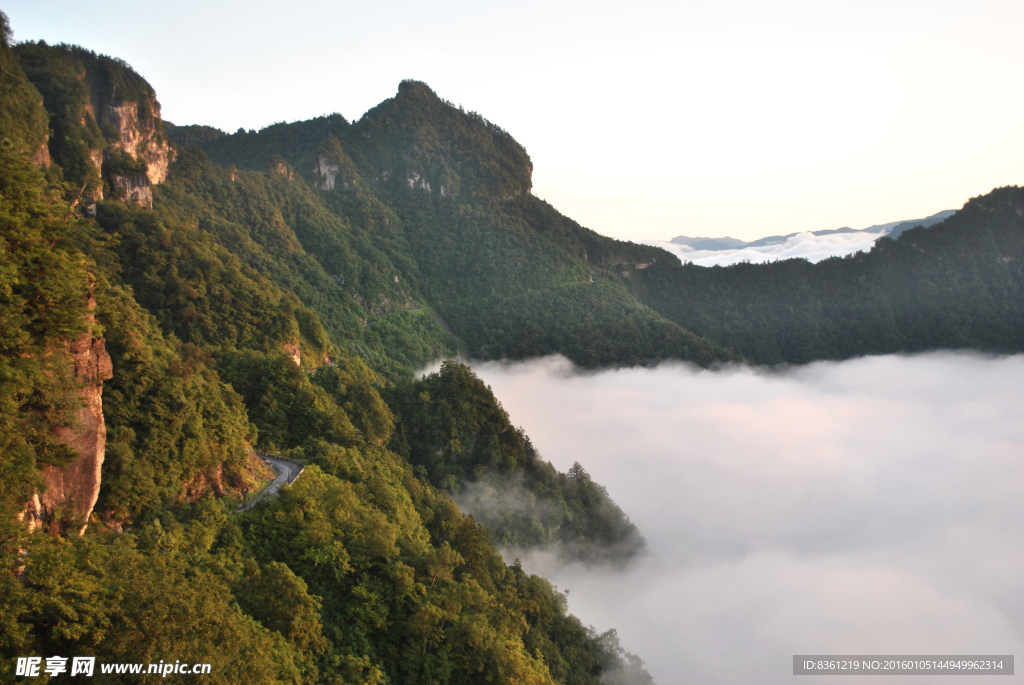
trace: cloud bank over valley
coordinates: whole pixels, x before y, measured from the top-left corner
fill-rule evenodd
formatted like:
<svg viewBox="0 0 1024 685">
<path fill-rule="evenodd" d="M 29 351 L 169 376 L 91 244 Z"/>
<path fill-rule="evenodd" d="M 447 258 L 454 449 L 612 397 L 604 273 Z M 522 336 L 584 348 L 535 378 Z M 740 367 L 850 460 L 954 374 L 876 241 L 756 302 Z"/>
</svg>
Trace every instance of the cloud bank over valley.
<svg viewBox="0 0 1024 685">
<path fill-rule="evenodd" d="M 569 593 L 570 610 L 600 631 L 616 627 L 625 648 L 640 654 L 658 683 L 790 683 L 792 654 L 1024 654 L 1024 422 L 1024 355 L 1002 358 L 936 353 L 926 355 L 873 357 L 776 371 L 742 368 L 709 371 L 678 365 L 578 374 L 565 359 L 553 357 L 517 365 L 476 364 L 473 369 L 490 385 L 516 425 L 523 425 L 543 457 L 564 471 L 578 460 L 632 518 L 650 543 L 652 556 L 623 569 L 567 565 L 546 554 L 520 554 L 525 568 L 545 575 Z M 926 677 L 904 676 L 890 682 L 925 682 Z M 806 676 L 807 685 L 826 680 Z"/>
<path fill-rule="evenodd" d="M 766 245 L 753 245 L 721 250 L 692 249 L 685 245 L 664 241 L 643 241 L 647 244 L 663 248 L 676 256 L 683 262 L 691 262 L 700 266 L 727 266 L 743 262 L 761 263 L 794 258 L 803 258 L 815 263 L 833 256 L 844 256 L 861 251 L 868 252 L 880 234 L 858 232 L 836 233 L 825 235 L 816 235 L 812 232 L 799 233 L 788 237 L 785 241 Z"/>
<path fill-rule="evenodd" d="M 675 255 L 682 263 L 691 262 L 699 266 L 727 266 L 744 262 L 763 263 L 796 258 L 802 258 L 815 263 L 834 256 L 842 257 L 860 252 L 869 252 L 880 237 L 885 236 L 896 238 L 906 230 L 918 226 L 931 226 L 955 214 L 955 210 L 944 210 L 924 218 L 880 224 L 857 230 L 848 228 L 801 232 L 784 235 L 770 236 L 749 242 L 729 237 L 721 238 L 697 238 L 678 236 L 669 241 L 649 240 L 644 243 L 665 249 Z"/>
</svg>

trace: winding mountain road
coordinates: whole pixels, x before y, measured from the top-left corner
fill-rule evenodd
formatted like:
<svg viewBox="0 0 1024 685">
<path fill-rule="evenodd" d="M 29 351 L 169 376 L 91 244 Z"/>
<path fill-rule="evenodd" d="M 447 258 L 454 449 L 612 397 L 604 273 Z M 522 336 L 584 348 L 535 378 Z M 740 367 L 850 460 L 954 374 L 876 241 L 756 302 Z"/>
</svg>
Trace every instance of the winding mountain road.
<svg viewBox="0 0 1024 685">
<path fill-rule="evenodd" d="M 293 483 L 302 472 L 304 467 L 299 463 L 270 456 L 254 450 L 254 453 L 265 461 L 279 474 L 269 485 L 250 500 L 239 507 L 239 511 L 247 511 L 260 502 L 276 494 L 284 485 Z"/>
</svg>

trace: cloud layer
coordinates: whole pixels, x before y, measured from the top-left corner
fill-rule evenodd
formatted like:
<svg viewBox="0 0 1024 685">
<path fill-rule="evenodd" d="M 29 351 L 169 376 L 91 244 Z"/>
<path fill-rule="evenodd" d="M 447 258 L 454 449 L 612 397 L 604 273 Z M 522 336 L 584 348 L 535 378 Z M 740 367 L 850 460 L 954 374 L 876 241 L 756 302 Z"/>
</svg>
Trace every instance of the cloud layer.
<svg viewBox="0 0 1024 685">
<path fill-rule="evenodd" d="M 814 263 L 832 256 L 844 256 L 861 251 L 868 252 L 880 236 L 879 233 L 858 232 L 815 235 L 810 232 L 795 234 L 782 243 L 760 246 L 749 246 L 738 249 L 716 250 L 694 250 L 686 246 L 664 241 L 641 241 L 648 244 L 663 248 L 675 255 L 683 262 L 692 262 L 698 266 L 730 265 L 742 262 L 761 263 L 794 258 L 803 258 Z"/>
<path fill-rule="evenodd" d="M 488 364 L 473 366 L 545 457 L 563 471 L 578 459 L 635 521 L 648 540 L 655 556 L 623 571 L 563 564 L 545 555 L 523 556 L 524 565 L 570 590 L 570 610 L 599 629 L 618 628 L 624 647 L 641 655 L 659 683 L 790 683 L 792 654 L 1024 654 L 1024 421 L 1024 356 L 995 359 L 967 355 L 933 354 L 913 357 L 874 357 L 773 372 L 739 368 L 711 372 L 678 365 L 577 374 L 565 359 L 552 358 L 511 366 Z M 917 676 L 893 679 L 903 684 L 928 680 Z"/>
</svg>

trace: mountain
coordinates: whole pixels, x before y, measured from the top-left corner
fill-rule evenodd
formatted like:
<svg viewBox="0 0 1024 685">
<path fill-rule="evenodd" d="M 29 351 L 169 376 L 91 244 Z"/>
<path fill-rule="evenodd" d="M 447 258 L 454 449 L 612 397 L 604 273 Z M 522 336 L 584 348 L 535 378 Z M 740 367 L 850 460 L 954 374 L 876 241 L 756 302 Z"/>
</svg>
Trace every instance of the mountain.
<svg viewBox="0 0 1024 685">
<path fill-rule="evenodd" d="M 2 76 L 20 101 L 4 99 L 0 135 L 0 405 L 0 477 L 1 651 L 9 664 L 22 655 L 90 655 L 104 662 L 156 663 L 172 652 L 215 667 L 210 682 L 310 683 L 455 682 L 477 681 L 543 683 L 651 682 L 638 660 L 621 649 L 613 630 L 600 636 L 566 613 L 565 598 L 547 582 L 501 560 L 492 539 L 599 558 L 642 553 L 643 537 L 581 466 L 561 475 L 540 457 L 469 368 L 450 362 L 436 375 L 415 381 L 412 369 L 464 347 L 426 297 L 457 290 L 421 272 L 400 214 L 369 189 L 336 136 L 319 136 L 293 160 L 273 157 L 258 171 L 219 166 L 197 147 L 173 143 L 181 128 L 163 124 L 154 92 L 127 64 L 75 47 L 28 43 L 10 47 L 4 30 Z M 486 206 L 492 191 L 513 194 L 528 177 L 525 154 L 481 118 L 458 118 L 467 145 L 506 155 L 508 164 L 453 157 L 432 168 L 460 196 Z M 460 511 L 452 498 L 474 484 L 515 483 L 538 499 L 537 510 L 489 520 L 488 529 Z M 253 446 L 302 461 L 303 477 L 272 500 L 244 513 L 236 510 L 240 496 L 268 480 Z M 672 331 L 678 327 L 635 302 L 629 314 Z M 388 148 L 353 151 L 390 163 Z M 217 139 L 202 128 L 186 130 L 196 141 Z M 540 267 L 533 267 L 534 284 L 547 284 Z M 317 125 L 346 126 L 332 117 Z"/>
<path fill-rule="evenodd" d="M 737 249 L 747 246 L 749 242 L 727 236 L 720 238 L 677 236 L 669 241 L 695 250 L 712 250 L 710 251 Z"/>
<path fill-rule="evenodd" d="M 896 239 L 883 235 L 870 251 L 826 259 L 815 264 L 800 259 L 712 268 L 659 262 L 637 274 L 632 282 L 640 299 L 680 325 L 759 364 L 804 363 L 821 359 L 842 359 L 858 355 L 963 348 L 1010 354 L 1024 349 L 1024 188 L 1004 187 L 970 200 L 962 209 L 929 226 L 902 229 Z"/>
<path fill-rule="evenodd" d="M 657 249 L 605 238 L 573 222 L 530 193 L 532 165 L 526 152 L 504 131 L 474 113 L 466 113 L 439 98 L 424 83 L 402 82 L 395 97 L 370 110 L 353 124 L 337 115 L 228 135 L 207 135 L 197 144 L 217 165 L 256 172 L 275 165 L 286 165 L 329 209 L 363 235 L 388 263 L 389 280 L 399 277 L 412 301 L 430 306 L 455 333 L 466 352 L 483 359 L 521 358 L 558 351 L 585 367 L 684 358 L 702 364 L 729 359 L 730 354 L 676 326 L 636 300 L 622 276 L 623 266 L 666 257 Z M 337 268 L 325 262 L 337 247 L 307 242 L 304 247 L 330 271 Z M 332 273 L 347 284 L 359 281 L 360 273 Z M 174 136 L 191 135 L 193 128 L 175 128 Z M 340 240 L 336 232 L 328 240 Z"/>
<path fill-rule="evenodd" d="M 955 214 L 957 210 L 946 210 L 932 215 L 924 219 L 908 221 L 902 222 L 891 228 L 885 235 L 893 239 L 897 238 L 905 231 L 920 226 L 927 227 L 945 220 Z"/>
<path fill-rule="evenodd" d="M 173 158 L 173 152 L 167 142 L 155 93 L 151 86 L 123 62 L 74 46 L 50 46 L 40 42 L 16 44 L 11 50 L 28 78 L 42 96 L 53 134 L 48 140 L 49 155 L 62 175 L 61 180 L 78 189 L 77 197 L 89 211 L 105 193 L 145 204 L 151 202 L 151 186 L 162 181 Z"/>
<path fill-rule="evenodd" d="M 738 250 L 747 247 L 758 247 L 782 244 L 800 233 L 770 236 L 751 241 L 745 241 L 729 237 L 717 238 L 678 236 L 671 239 L 671 243 L 681 245 L 696 251 Z M 951 216 L 957 210 L 944 210 L 923 219 L 893 222 L 871 226 L 863 229 L 854 229 L 846 227 L 808 232 L 816 236 L 856 233 L 866 233 L 884 235 L 895 238 L 904 231 L 917 226 L 930 226 Z"/>
</svg>

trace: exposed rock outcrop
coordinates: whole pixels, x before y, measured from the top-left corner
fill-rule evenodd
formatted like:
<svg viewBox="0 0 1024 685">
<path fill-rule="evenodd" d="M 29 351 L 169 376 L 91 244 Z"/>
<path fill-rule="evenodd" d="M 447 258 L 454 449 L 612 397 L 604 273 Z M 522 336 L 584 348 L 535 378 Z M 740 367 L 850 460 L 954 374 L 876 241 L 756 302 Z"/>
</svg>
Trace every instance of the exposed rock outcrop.
<svg viewBox="0 0 1024 685">
<path fill-rule="evenodd" d="M 319 155 L 313 171 L 318 174 L 321 180 L 317 187 L 323 190 L 330 191 L 335 188 L 335 181 L 340 169 L 339 164 L 330 162 L 324 155 Z"/>
<path fill-rule="evenodd" d="M 196 474 L 193 478 L 183 484 L 182 489 L 182 498 L 190 502 L 196 501 L 209 491 L 218 497 L 224 497 L 227 493 L 224 482 L 223 464 L 218 464 L 216 467 L 206 472 Z"/>
<path fill-rule="evenodd" d="M 426 190 L 428 193 L 432 191 L 430 183 L 426 179 L 425 177 L 421 176 L 418 172 L 412 171 L 406 180 L 410 189 L 417 189 Z"/>
<path fill-rule="evenodd" d="M 175 149 L 166 132 L 154 90 L 142 77 L 121 61 L 74 46 L 27 42 L 11 48 L 25 70 L 26 87 L 34 87 L 34 93 L 19 95 L 24 110 L 25 99 L 41 98 L 41 106 L 35 128 L 45 134 L 47 112 L 52 135 L 49 144 L 60 143 L 37 153 L 36 162 L 45 165 L 49 156 L 63 169 L 65 179 L 76 190 L 83 188 L 81 195 L 87 215 L 94 203 L 104 198 L 105 164 L 111 160 L 126 156 L 137 162 L 140 174 L 143 170 L 152 186 L 164 181 L 175 156 Z M 35 149 L 41 136 L 37 134 L 26 138 Z M 78 140 L 86 144 L 65 145 L 65 140 Z M 128 173 L 123 168 L 113 173 Z"/>
<path fill-rule="evenodd" d="M 287 163 L 283 162 L 278 162 L 272 166 L 272 170 L 276 173 L 285 177 L 289 180 L 291 180 L 293 176 L 293 171 Z"/>
<path fill-rule="evenodd" d="M 152 185 L 146 174 L 130 174 L 128 175 L 111 175 L 112 192 L 115 197 L 124 201 L 137 204 L 141 206 L 151 208 L 153 203 Z"/>
<path fill-rule="evenodd" d="M 160 104 L 153 98 L 145 102 L 152 116 L 140 118 L 138 102 L 129 101 L 117 103 L 108 103 L 101 111 L 99 122 L 102 126 L 113 126 L 118 130 L 119 140 L 113 141 L 113 147 L 123 151 L 133 157 L 146 163 L 148 179 L 151 185 L 156 185 L 166 179 L 170 163 L 175 159 L 174 151 L 159 129 Z"/>
<path fill-rule="evenodd" d="M 102 174 L 103 153 L 99 150 L 90 150 L 89 153 L 90 160 L 96 172 L 97 178 Z M 102 184 L 96 184 L 94 188 L 90 189 L 89 197 L 93 205 L 97 202 L 104 199 Z"/>
<path fill-rule="evenodd" d="M 42 145 L 31 157 L 31 161 L 38 166 L 44 168 L 49 168 L 51 164 L 51 159 L 48 144 L 49 137 L 47 134 Z"/>
<path fill-rule="evenodd" d="M 291 356 L 292 359 L 297 366 L 301 366 L 301 356 L 299 343 L 297 341 L 286 343 L 283 346 L 284 351 Z"/>
<path fill-rule="evenodd" d="M 58 430 L 58 437 L 79 453 L 78 459 L 60 468 L 48 465 L 41 473 L 47 488 L 44 492 L 34 495 L 28 505 L 27 520 L 30 530 L 40 528 L 47 521 L 52 534 L 63 534 L 66 517 L 54 517 L 60 512 L 86 524 L 99 495 L 101 480 L 101 469 L 105 455 L 106 431 L 102 410 L 102 382 L 112 377 L 112 362 L 106 351 L 103 338 L 94 336 L 92 330 L 95 320 L 92 311 L 97 304 L 90 294 L 89 313 L 86 318 L 89 328 L 67 346 L 73 358 L 75 374 L 83 385 L 79 392 L 83 405 L 78 418 L 79 425 L 73 429 L 66 428 Z M 83 525 L 78 533 L 83 533 L 87 525 Z"/>
</svg>

